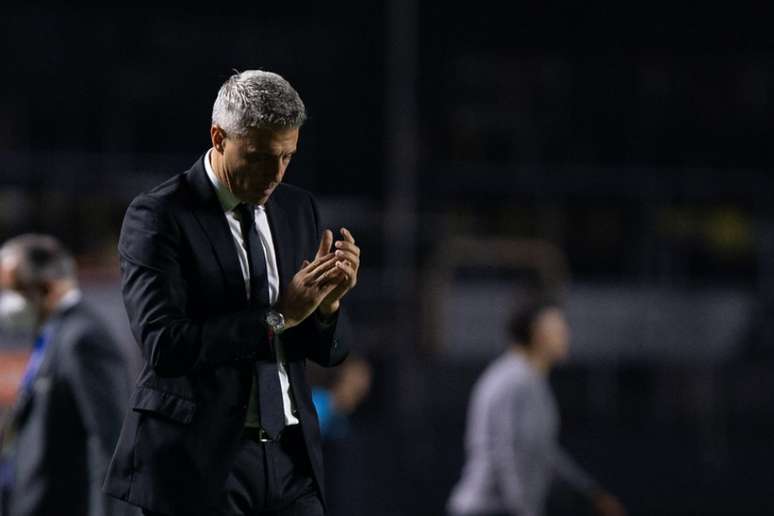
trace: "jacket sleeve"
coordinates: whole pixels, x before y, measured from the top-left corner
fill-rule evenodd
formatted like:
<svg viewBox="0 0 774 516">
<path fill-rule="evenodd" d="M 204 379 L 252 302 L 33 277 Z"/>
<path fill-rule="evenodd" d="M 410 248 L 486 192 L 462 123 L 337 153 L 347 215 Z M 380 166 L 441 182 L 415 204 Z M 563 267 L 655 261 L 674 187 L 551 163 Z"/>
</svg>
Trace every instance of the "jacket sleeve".
<svg viewBox="0 0 774 516">
<path fill-rule="evenodd" d="M 333 367 L 344 361 L 349 353 L 350 329 L 348 319 L 344 310 L 342 306 L 331 321 L 322 322 L 315 312 L 299 325 L 287 331 L 283 336 L 283 341 L 290 344 L 286 349 L 291 351 L 298 349 L 303 351 L 303 357 L 294 357 L 290 354 L 288 358 L 304 358 L 309 359 L 324 367 Z"/>
<path fill-rule="evenodd" d="M 182 262 L 192 250 L 188 249 L 169 207 L 168 201 L 144 194 L 130 204 L 124 219 L 119 244 L 123 296 L 133 333 L 140 345 L 145 360 L 158 376 L 167 377 L 185 376 L 200 369 L 240 360 L 272 359 L 267 331 L 262 331 L 265 311 L 252 308 L 233 313 L 219 314 L 204 318 L 192 318 L 186 310 L 190 288 L 183 274 Z"/>
<path fill-rule="evenodd" d="M 330 320 L 323 321 L 317 312 L 313 313 L 299 325 L 287 331 L 283 336 L 283 341 L 290 343 L 289 350 L 303 350 L 304 356 L 322 366 L 327 367 L 336 366 L 345 360 L 349 353 L 349 343 L 351 339 L 351 327 L 342 302 L 338 311 Z M 313 234 L 317 238 L 312 244 L 313 254 L 317 250 L 322 234 L 319 212 L 317 205 L 313 198 L 309 197 L 314 223 Z M 307 259 L 313 260 L 314 254 Z"/>
</svg>

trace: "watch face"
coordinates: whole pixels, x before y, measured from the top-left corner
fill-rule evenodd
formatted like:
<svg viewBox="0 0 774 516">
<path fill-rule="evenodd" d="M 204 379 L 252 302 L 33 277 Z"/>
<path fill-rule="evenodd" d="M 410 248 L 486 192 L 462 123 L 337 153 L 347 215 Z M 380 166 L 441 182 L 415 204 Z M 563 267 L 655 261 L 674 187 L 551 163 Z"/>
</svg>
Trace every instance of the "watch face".
<svg viewBox="0 0 774 516">
<path fill-rule="evenodd" d="M 268 324 L 274 328 L 280 327 L 284 326 L 284 318 L 276 312 L 272 311 L 267 314 L 266 319 Z"/>
</svg>

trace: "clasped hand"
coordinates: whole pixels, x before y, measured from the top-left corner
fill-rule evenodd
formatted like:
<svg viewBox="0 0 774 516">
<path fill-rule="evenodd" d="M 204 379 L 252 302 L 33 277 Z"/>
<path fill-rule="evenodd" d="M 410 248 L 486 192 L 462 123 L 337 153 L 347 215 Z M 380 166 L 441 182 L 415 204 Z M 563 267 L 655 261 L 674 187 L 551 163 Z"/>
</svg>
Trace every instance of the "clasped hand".
<svg viewBox="0 0 774 516">
<path fill-rule="evenodd" d="M 356 285 L 360 259 L 360 250 L 350 232 L 345 228 L 340 228 L 342 239 L 333 243 L 333 233 L 326 229 L 323 233 L 318 250 L 312 262 L 305 260 L 301 268 L 294 276 L 283 292 L 277 306 L 279 311 L 284 315 L 286 328 L 290 328 L 300 323 L 317 309 L 323 317 L 329 317 L 338 311 L 341 299 Z"/>
</svg>

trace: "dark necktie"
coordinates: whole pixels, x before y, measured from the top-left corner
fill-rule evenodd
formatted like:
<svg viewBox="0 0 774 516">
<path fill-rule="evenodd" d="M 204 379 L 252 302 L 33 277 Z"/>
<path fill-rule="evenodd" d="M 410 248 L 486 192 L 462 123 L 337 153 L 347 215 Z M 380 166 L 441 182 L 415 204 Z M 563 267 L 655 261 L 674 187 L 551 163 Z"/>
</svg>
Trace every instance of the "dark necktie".
<svg viewBox="0 0 774 516">
<path fill-rule="evenodd" d="M 240 222 L 243 238 L 247 253 L 250 276 L 250 305 L 256 307 L 269 307 L 270 303 L 265 255 L 255 227 L 254 206 L 241 203 L 235 210 Z M 258 394 L 259 408 L 259 418 L 261 426 L 271 437 L 277 437 L 285 425 L 282 397 L 277 365 L 275 360 L 258 360 L 255 364 L 255 371 Z"/>
</svg>

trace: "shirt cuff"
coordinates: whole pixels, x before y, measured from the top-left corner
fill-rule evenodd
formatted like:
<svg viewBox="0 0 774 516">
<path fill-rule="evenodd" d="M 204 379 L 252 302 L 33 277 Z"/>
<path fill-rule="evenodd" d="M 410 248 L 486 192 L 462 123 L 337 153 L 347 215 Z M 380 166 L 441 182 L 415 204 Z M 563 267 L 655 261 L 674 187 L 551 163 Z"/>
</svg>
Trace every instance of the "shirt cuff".
<svg viewBox="0 0 774 516">
<path fill-rule="evenodd" d="M 319 310 L 315 310 L 314 315 L 314 320 L 318 327 L 322 330 L 326 330 L 336 325 L 338 319 L 338 315 L 340 312 L 340 308 L 330 316 L 325 316 L 321 314 Z"/>
</svg>

